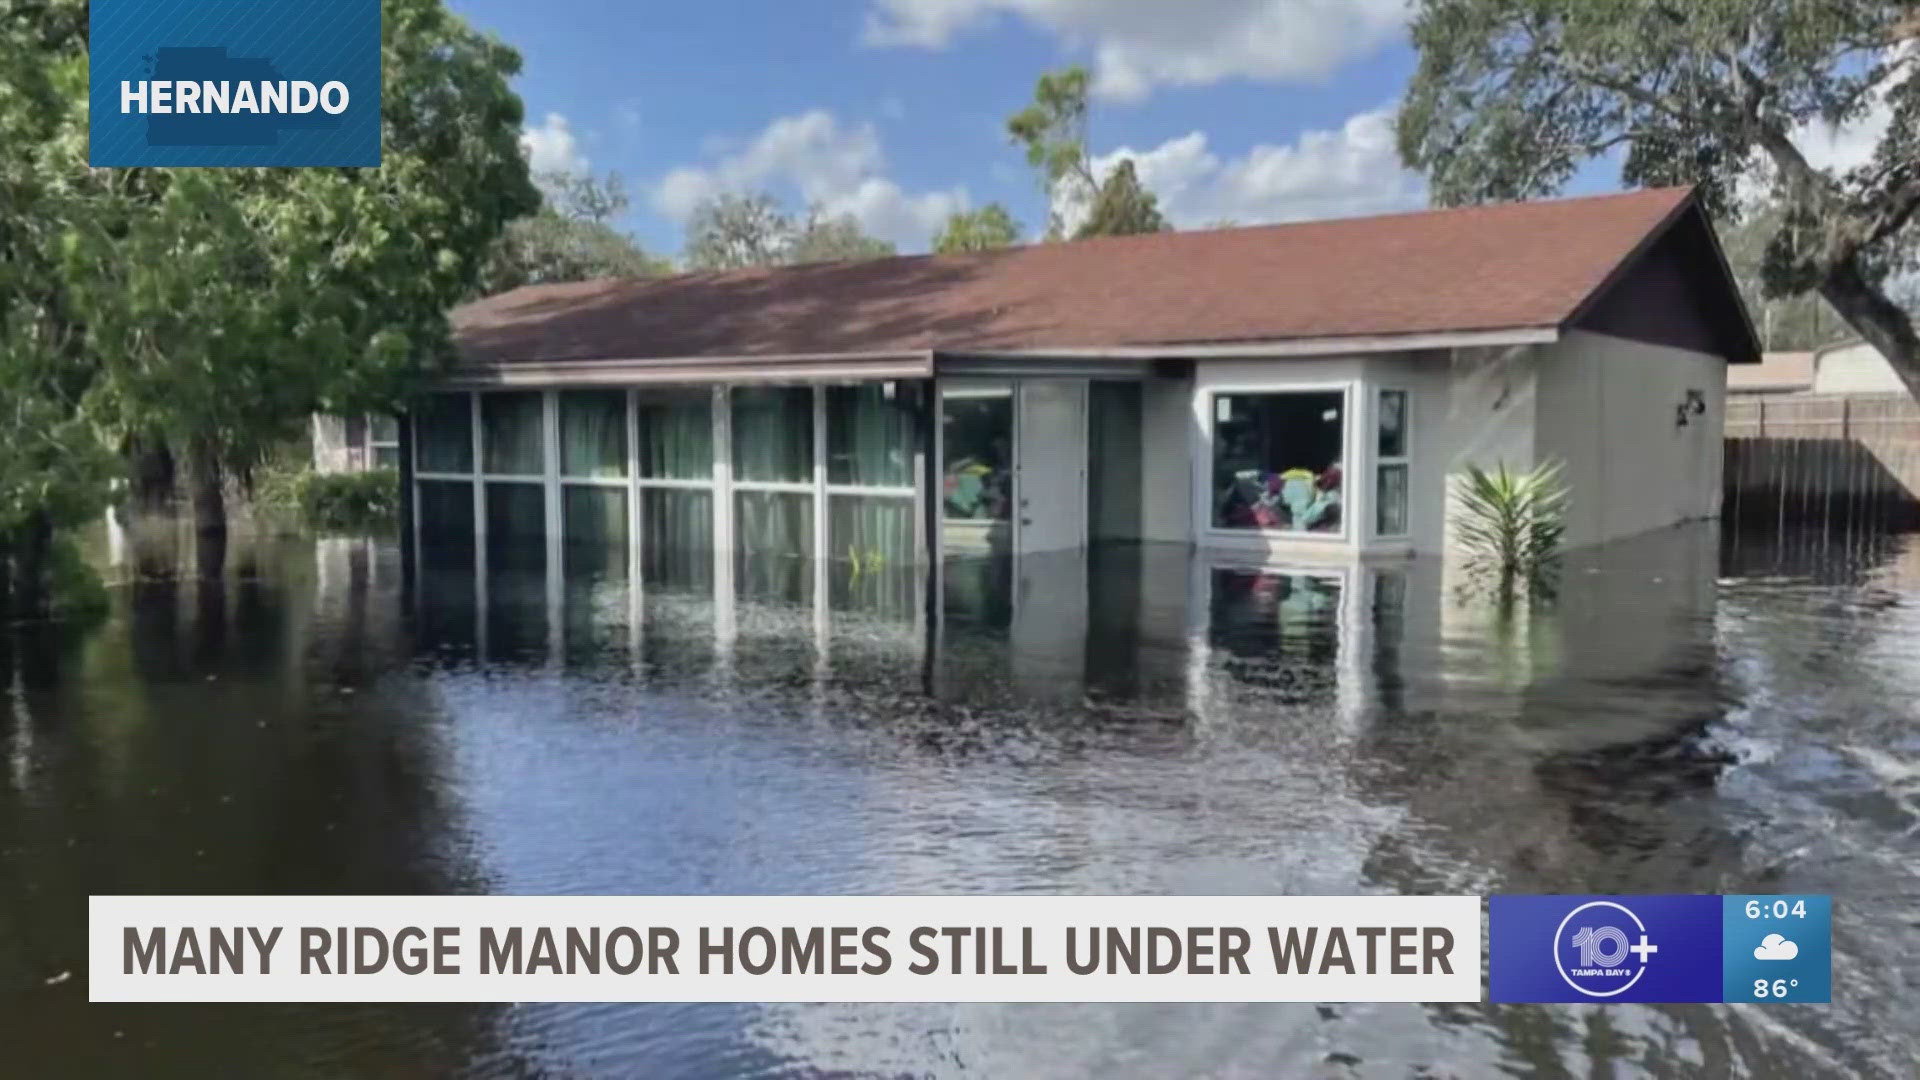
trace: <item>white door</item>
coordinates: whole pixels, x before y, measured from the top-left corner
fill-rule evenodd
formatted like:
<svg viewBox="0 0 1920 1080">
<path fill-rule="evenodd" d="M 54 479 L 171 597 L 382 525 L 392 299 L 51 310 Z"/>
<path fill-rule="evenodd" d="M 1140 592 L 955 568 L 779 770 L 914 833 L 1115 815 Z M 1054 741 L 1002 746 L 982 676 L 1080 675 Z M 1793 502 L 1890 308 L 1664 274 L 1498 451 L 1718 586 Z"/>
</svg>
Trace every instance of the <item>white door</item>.
<svg viewBox="0 0 1920 1080">
<path fill-rule="evenodd" d="M 1022 554 L 1072 549 L 1084 546 L 1087 537 L 1086 518 L 1087 385 L 1086 380 L 1054 380 L 1023 380 L 1017 384 L 1016 455 L 1016 548 Z"/>
</svg>

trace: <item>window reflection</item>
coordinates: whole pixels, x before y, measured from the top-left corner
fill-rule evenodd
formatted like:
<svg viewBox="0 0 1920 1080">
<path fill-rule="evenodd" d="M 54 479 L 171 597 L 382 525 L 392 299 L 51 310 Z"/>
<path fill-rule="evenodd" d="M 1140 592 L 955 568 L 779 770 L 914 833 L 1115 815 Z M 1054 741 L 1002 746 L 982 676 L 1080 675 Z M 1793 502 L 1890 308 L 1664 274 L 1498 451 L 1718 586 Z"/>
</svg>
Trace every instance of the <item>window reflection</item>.
<svg viewBox="0 0 1920 1080">
<path fill-rule="evenodd" d="M 1013 396 L 1011 387 L 948 388 L 943 395 L 943 449 L 945 464 L 943 483 L 943 508 L 947 520 L 1007 522 L 1011 517 Z"/>
</svg>

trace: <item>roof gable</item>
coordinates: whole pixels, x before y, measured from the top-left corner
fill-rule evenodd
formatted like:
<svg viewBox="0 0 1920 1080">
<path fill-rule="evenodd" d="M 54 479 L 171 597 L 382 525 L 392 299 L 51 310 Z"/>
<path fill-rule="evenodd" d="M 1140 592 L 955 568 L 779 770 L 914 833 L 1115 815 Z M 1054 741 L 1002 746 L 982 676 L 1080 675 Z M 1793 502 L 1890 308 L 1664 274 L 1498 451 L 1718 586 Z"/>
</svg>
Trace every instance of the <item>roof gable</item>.
<svg viewBox="0 0 1920 1080">
<path fill-rule="evenodd" d="M 451 316 L 463 361 L 479 364 L 613 360 L 757 358 L 946 352 L 1156 347 L 1560 327 L 1582 311 L 1695 202 L 1687 189 L 1664 189 L 1551 201 L 1469 207 L 1366 218 L 1042 244 L 967 255 L 919 256 L 687 275 L 644 281 L 603 281 L 525 287 L 458 308 Z"/>
</svg>

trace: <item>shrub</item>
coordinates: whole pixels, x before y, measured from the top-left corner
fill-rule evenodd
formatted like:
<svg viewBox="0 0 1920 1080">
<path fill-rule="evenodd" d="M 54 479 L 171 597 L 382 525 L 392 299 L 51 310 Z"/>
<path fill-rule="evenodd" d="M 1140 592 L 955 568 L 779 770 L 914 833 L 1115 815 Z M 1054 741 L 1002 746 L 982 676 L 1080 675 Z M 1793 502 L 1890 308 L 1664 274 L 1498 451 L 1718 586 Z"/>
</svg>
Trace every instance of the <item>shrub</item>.
<svg viewBox="0 0 1920 1080">
<path fill-rule="evenodd" d="M 388 528 L 396 523 L 399 510 L 399 484 L 397 472 L 391 469 L 376 469 L 358 473 L 320 473 L 311 471 L 301 474 L 295 483 L 299 508 L 307 525 L 320 531 L 360 531 Z"/>
<path fill-rule="evenodd" d="M 1559 566 L 1565 534 L 1568 497 L 1561 463 L 1551 460 L 1525 473 L 1511 473 L 1503 463 L 1492 473 L 1472 464 L 1455 494 L 1458 537 L 1472 567 L 1481 578 L 1494 580 L 1502 601 L 1510 601 L 1523 584 L 1531 597 L 1542 598 L 1551 596 Z"/>
</svg>

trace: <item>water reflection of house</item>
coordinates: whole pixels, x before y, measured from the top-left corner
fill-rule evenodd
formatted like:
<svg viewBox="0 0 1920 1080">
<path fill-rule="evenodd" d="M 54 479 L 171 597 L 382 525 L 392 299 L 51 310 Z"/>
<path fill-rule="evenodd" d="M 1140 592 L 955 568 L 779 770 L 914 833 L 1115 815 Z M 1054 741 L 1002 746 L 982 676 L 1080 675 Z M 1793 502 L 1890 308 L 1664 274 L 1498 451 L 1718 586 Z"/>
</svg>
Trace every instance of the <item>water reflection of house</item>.
<svg viewBox="0 0 1920 1080">
<path fill-rule="evenodd" d="M 1467 465 L 1565 460 L 1574 494 L 1573 542 L 1593 543 L 1718 513 L 1721 404 L 1727 364 L 1756 360 L 1755 340 L 1699 203 L 1683 190 L 1266 227 L 1049 244 L 990 252 L 524 288 L 458 309 L 452 316 L 462 360 L 439 389 L 417 402 L 400 445 L 415 542 L 469 544 L 484 565 L 534 566 L 616 550 L 603 569 L 644 581 L 667 551 L 708 552 L 715 585 L 801 598 L 835 587 L 815 559 L 868 574 L 966 552 L 1037 554 L 1115 540 L 1170 542 L 1253 560 L 1332 562 L 1445 548 L 1447 478 Z"/>
</svg>

